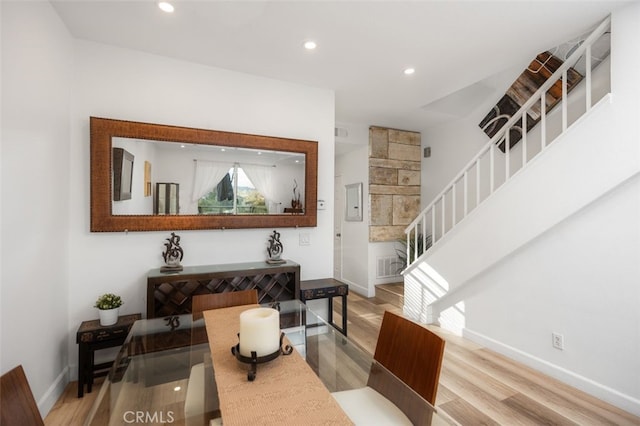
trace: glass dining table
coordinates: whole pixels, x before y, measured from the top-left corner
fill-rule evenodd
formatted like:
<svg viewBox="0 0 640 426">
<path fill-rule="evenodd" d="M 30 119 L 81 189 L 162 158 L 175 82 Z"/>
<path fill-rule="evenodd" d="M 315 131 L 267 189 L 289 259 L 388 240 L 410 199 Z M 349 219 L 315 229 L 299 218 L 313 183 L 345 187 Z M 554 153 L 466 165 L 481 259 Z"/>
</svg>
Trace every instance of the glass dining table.
<svg viewBox="0 0 640 426">
<path fill-rule="evenodd" d="M 205 426 L 224 424 L 224 414 L 220 411 L 218 391 L 214 373 L 216 366 L 212 359 L 204 318 L 188 314 L 163 318 L 145 319 L 135 322 L 118 354 L 110 371 L 103 383 L 84 425 L 119 425 L 128 424 Z M 376 364 L 371 355 L 335 329 L 319 316 L 298 300 L 277 302 L 274 307 L 280 311 L 280 327 L 290 345 L 305 361 L 329 392 L 365 388 L 370 373 Z M 456 424 L 420 397 L 420 411 L 426 414 L 424 424 Z M 238 368 L 246 368 L 248 373 L 251 367 L 238 361 Z M 256 380 L 260 380 L 260 364 L 258 364 Z M 229 358 L 234 355 L 229 347 Z M 407 387 L 406 392 L 413 392 Z"/>
</svg>

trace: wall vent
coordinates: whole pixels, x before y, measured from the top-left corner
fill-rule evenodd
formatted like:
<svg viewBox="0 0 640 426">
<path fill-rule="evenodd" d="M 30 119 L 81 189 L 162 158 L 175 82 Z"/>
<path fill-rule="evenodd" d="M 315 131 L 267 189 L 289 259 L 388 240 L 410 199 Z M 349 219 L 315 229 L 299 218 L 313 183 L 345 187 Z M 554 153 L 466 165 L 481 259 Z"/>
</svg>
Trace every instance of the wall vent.
<svg viewBox="0 0 640 426">
<path fill-rule="evenodd" d="M 399 260 L 397 256 L 384 256 L 382 257 L 377 257 L 377 265 L 376 278 L 384 278 L 395 277 L 399 275 L 398 270 L 400 266 Z"/>
</svg>

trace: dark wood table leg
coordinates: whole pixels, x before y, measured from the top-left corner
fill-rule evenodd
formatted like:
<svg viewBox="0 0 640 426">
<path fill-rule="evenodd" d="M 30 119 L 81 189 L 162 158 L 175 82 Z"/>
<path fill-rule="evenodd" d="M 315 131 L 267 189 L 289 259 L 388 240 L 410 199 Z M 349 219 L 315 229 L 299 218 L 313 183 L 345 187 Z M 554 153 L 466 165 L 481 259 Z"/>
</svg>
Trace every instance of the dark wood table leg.
<svg viewBox="0 0 640 426">
<path fill-rule="evenodd" d="M 87 367 L 88 363 L 87 356 L 88 348 L 86 343 L 80 343 L 79 346 L 78 374 L 78 398 L 83 397 L 84 391 L 84 385 L 86 381 Z"/>
<path fill-rule="evenodd" d="M 333 297 L 329 297 L 327 298 L 328 302 L 328 323 L 332 325 L 334 325 L 333 316 Z"/>
<path fill-rule="evenodd" d="M 92 391 L 92 387 L 94 379 L 94 374 L 93 370 L 95 354 L 95 353 L 92 347 L 88 352 L 89 352 L 89 366 L 90 372 L 89 370 L 86 382 L 87 380 L 87 393 L 91 393 Z"/>
<path fill-rule="evenodd" d="M 343 294 L 342 299 L 342 325 L 343 333 L 346 337 L 347 335 L 347 296 Z"/>
</svg>

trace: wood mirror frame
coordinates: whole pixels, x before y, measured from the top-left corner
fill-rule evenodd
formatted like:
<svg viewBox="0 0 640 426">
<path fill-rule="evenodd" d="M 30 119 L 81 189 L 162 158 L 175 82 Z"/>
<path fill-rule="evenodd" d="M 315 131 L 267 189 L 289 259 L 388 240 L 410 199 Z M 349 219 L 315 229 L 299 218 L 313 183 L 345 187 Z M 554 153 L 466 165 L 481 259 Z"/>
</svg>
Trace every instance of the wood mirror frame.
<svg viewBox="0 0 640 426">
<path fill-rule="evenodd" d="M 155 124 L 90 117 L 90 211 L 90 232 L 151 231 L 258 228 L 299 227 L 315 227 L 317 223 L 317 142 L 311 141 L 264 136 Z M 236 215 L 112 215 L 112 137 L 120 137 L 182 143 L 236 147 L 301 153 L 305 155 L 305 177 L 304 212 L 300 214 Z"/>
</svg>

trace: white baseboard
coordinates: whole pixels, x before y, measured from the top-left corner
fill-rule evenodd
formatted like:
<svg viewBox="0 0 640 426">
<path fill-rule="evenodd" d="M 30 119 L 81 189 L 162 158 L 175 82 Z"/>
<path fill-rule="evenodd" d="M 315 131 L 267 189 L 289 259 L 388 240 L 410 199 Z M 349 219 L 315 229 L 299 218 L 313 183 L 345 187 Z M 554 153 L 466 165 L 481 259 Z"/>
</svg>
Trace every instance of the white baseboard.
<svg viewBox="0 0 640 426">
<path fill-rule="evenodd" d="M 52 384 L 47 390 L 37 403 L 39 411 L 43 419 L 44 419 L 63 393 L 69 382 L 69 368 L 67 365 L 56 378 Z"/>
<path fill-rule="evenodd" d="M 374 296 L 375 294 L 371 295 L 369 289 L 367 288 L 350 281 L 343 278 L 338 279 L 338 280 L 347 284 L 348 284 L 349 288 L 350 291 L 354 291 L 359 294 L 368 298 Z"/>
<path fill-rule="evenodd" d="M 68 366 L 69 370 L 69 381 L 77 381 L 78 379 L 78 364 L 72 364 Z"/>
<path fill-rule="evenodd" d="M 464 337 L 489 349 L 508 357 L 567 384 L 632 414 L 640 417 L 640 400 L 637 399 L 559 366 L 515 348 L 507 345 L 481 334 L 465 328 L 462 333 Z"/>
</svg>

